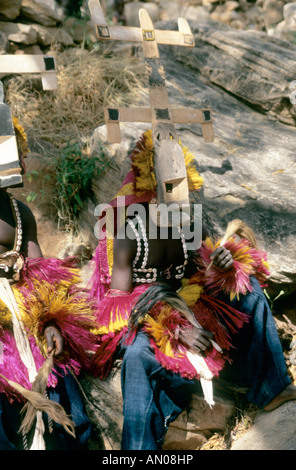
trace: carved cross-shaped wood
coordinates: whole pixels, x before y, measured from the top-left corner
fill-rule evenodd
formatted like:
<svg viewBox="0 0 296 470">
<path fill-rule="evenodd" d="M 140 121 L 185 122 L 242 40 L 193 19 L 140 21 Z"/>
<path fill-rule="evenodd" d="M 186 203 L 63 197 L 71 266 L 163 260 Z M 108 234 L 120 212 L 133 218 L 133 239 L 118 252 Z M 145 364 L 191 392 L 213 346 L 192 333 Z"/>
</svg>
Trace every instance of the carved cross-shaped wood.
<svg viewBox="0 0 296 470">
<path fill-rule="evenodd" d="M 16 138 L 11 112 L 9 106 L 4 103 L 4 94 L 1 87 L 0 92 L 0 188 L 7 187 L 17 186 L 22 184 L 22 169 L 20 164 Z M 41 74 L 43 89 L 48 90 L 52 90 L 57 88 L 56 68 L 54 57 L 41 55 L 12 55 L 6 54 L 0 56 L 0 74 L 9 74 L 36 73 Z"/>
<path fill-rule="evenodd" d="M 150 108 L 108 108 L 104 110 L 108 139 L 112 144 L 121 142 L 120 131 L 120 122 L 152 122 L 152 127 L 154 144 L 171 137 L 176 138 L 175 123 L 201 123 L 203 136 L 205 141 L 209 142 L 213 141 L 213 131 L 211 109 L 179 108 L 171 110 L 166 86 L 164 71 L 159 58 L 158 44 L 176 45 L 188 47 L 195 47 L 194 39 L 187 21 L 180 17 L 178 21 L 178 31 L 155 30 L 148 13 L 144 8 L 139 11 L 140 28 L 123 26 L 113 26 L 107 25 L 99 0 L 89 0 L 89 7 L 98 38 L 102 40 L 118 40 L 132 42 L 142 42 L 146 68 L 148 74 L 149 82 Z"/>
<path fill-rule="evenodd" d="M 34 73 L 41 74 L 42 85 L 44 90 L 48 90 L 57 89 L 57 84 L 56 69 L 55 60 L 53 56 L 39 55 L 15 55 L 5 54 L 0 56 L 0 78 L 2 74 L 13 74 Z"/>
</svg>

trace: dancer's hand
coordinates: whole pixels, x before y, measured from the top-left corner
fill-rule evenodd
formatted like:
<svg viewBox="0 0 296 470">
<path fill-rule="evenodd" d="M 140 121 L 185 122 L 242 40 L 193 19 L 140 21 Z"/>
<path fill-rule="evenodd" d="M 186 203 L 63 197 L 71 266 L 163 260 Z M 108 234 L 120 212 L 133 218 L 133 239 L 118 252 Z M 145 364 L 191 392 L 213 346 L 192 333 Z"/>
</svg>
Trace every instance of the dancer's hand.
<svg viewBox="0 0 296 470">
<path fill-rule="evenodd" d="M 54 355 L 57 356 L 62 353 L 63 349 L 63 340 L 62 336 L 60 332 L 55 326 L 52 325 L 45 327 L 44 334 L 47 344 L 47 354 L 50 354 L 54 349 Z"/>
<path fill-rule="evenodd" d="M 203 352 L 207 350 L 212 344 L 209 339 L 213 339 L 213 334 L 203 328 L 193 327 L 194 328 L 189 328 L 182 330 L 180 330 L 179 335 L 179 339 L 181 343 L 185 346 L 190 349 L 195 349 L 199 352 Z"/>
<path fill-rule="evenodd" d="M 219 246 L 210 256 L 210 258 L 215 266 L 223 270 L 227 270 L 231 268 L 233 264 L 233 259 L 231 253 L 228 249 L 223 246 Z"/>
</svg>

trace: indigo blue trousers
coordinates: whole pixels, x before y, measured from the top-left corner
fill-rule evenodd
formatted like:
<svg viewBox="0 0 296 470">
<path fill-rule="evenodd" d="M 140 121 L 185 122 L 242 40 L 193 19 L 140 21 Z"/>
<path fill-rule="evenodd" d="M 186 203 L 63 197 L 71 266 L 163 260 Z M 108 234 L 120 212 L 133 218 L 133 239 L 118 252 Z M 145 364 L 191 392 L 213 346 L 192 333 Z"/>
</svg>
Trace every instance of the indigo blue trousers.
<svg viewBox="0 0 296 470">
<path fill-rule="evenodd" d="M 177 374 L 164 370 L 156 360 L 148 338 L 143 332 L 139 332 L 134 342 L 124 350 L 122 370 L 123 411 L 124 417 L 122 441 L 122 450 L 156 450 L 161 449 L 168 426 L 187 406 L 193 393 L 201 388 L 199 382 L 184 379 Z M 222 378 L 248 386 L 247 399 L 259 407 L 263 407 L 291 382 L 287 373 L 286 365 L 276 327 L 271 311 L 264 295 L 256 279 L 252 278 L 252 292 L 232 302 L 225 297 L 219 297 L 225 302 L 240 311 L 249 314 L 249 320 L 233 339 L 233 348 L 231 354 L 232 363 L 226 366 L 220 374 Z"/>
<path fill-rule="evenodd" d="M 75 424 L 76 437 L 74 438 L 67 433 L 59 424 L 53 423 L 53 432 L 49 432 L 48 423 L 46 416 L 44 420 L 45 428 L 45 432 L 44 436 L 46 444 L 46 450 L 82 450 L 87 449 L 87 442 L 89 438 L 91 430 L 90 422 L 85 412 L 79 388 L 76 381 L 70 373 L 63 377 L 59 377 L 58 385 L 54 388 L 49 388 L 47 392 L 50 399 L 62 405 L 67 413 Z M 22 437 L 18 432 L 21 423 L 20 414 L 23 404 L 16 401 L 12 403 L 8 402 L 6 395 L 2 393 L 0 396 L 0 450 L 24 450 L 23 441 Z M 32 433 L 28 437 L 28 447 L 32 439 Z"/>
</svg>

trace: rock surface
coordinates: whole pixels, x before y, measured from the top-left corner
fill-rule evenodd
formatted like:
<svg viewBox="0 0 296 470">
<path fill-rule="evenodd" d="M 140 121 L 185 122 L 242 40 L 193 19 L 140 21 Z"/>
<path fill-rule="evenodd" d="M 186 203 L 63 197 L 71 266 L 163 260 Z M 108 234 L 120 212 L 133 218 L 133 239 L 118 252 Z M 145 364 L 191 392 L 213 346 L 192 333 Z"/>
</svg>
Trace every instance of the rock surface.
<svg viewBox="0 0 296 470">
<path fill-rule="evenodd" d="M 262 412 L 258 413 L 250 430 L 246 431 L 243 436 L 233 443 L 231 450 L 296 450 L 296 402 L 288 402 L 272 412 Z"/>
<path fill-rule="evenodd" d="M 22 0 L 2 0 L 0 6 L 0 17 L 2 17 L 6 19 L 7 20 L 13 20 L 19 16 L 20 10 L 22 2 Z"/>
<path fill-rule="evenodd" d="M 290 86 L 296 75 L 295 52 L 295 47 L 286 42 L 275 39 L 262 32 L 246 31 L 239 31 L 217 22 L 207 20 L 196 23 L 190 22 L 195 38 L 196 47 L 191 51 L 183 47 L 173 48 L 173 55 L 185 64 L 198 71 L 212 83 L 220 87 L 234 95 L 239 99 L 262 112 L 267 113 L 285 123 L 295 126 L 296 112 L 289 99 L 291 93 Z M 171 23 L 165 27 L 174 27 Z"/>
<path fill-rule="evenodd" d="M 176 91 L 176 101 L 172 97 L 174 103 L 185 106 L 208 105 L 212 108 L 215 120 L 214 124 L 216 137 L 213 144 L 206 144 L 195 138 L 196 127 L 191 135 L 186 129 L 182 128 L 183 139 L 196 156 L 200 171 L 205 179 L 203 198 L 204 213 L 209 213 L 210 218 L 218 230 L 223 232 L 226 222 L 236 217 L 241 218 L 252 226 L 258 238 L 268 252 L 272 271 L 271 282 L 284 284 L 288 283 L 293 290 L 295 283 L 295 271 L 293 266 L 296 229 L 295 222 L 295 157 L 292 150 L 296 135 L 294 126 L 286 126 L 277 121 L 281 121 L 281 111 L 270 114 L 273 104 L 267 113 L 260 108 L 260 101 L 269 97 L 268 90 L 272 90 L 276 77 L 269 73 L 269 66 L 264 67 L 261 61 L 261 49 L 267 38 L 251 34 L 252 57 L 247 58 L 251 65 L 245 67 L 245 63 L 240 60 L 230 66 L 231 53 L 223 58 L 229 67 L 215 69 L 214 56 L 220 63 L 220 52 L 225 44 L 230 45 L 230 38 L 241 37 L 242 33 L 208 21 L 199 23 L 193 30 L 205 32 L 207 38 L 215 37 L 215 46 L 209 45 L 212 39 L 206 39 L 204 45 L 199 38 L 199 32 L 196 36 L 196 47 L 193 54 L 172 51 L 178 62 L 189 66 L 175 74 L 176 66 L 169 62 L 165 63 L 166 74 L 170 84 L 170 89 Z M 290 47 L 286 78 L 279 81 L 283 90 L 275 92 L 277 103 L 287 101 L 287 90 L 290 78 L 296 75 L 296 47 Z M 278 57 L 282 57 L 286 50 L 286 43 L 273 39 L 271 47 Z M 237 57 L 246 56 L 249 45 L 237 47 L 242 52 Z M 250 84 L 253 79 L 253 72 L 258 66 L 262 75 L 256 74 L 256 80 Z M 217 80 L 217 76 L 224 74 L 225 79 Z M 202 76 L 202 83 L 199 83 L 198 71 Z M 199 49 L 203 62 L 198 56 Z M 192 132 L 194 126 L 188 126 Z"/>
<path fill-rule="evenodd" d="M 54 26 L 62 20 L 61 16 L 57 14 L 56 9 L 56 4 L 54 0 L 22 0 L 21 13 L 24 17 L 28 19 L 41 24 L 45 26 Z"/>
</svg>

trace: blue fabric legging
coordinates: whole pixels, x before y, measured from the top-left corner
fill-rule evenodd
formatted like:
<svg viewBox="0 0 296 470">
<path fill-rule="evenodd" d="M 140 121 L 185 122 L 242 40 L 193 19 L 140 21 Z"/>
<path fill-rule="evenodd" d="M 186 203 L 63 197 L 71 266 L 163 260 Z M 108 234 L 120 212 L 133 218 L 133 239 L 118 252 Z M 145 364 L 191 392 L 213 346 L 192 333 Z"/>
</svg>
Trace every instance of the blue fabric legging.
<svg viewBox="0 0 296 470">
<path fill-rule="evenodd" d="M 91 430 L 90 422 L 85 412 L 79 388 L 76 381 L 70 373 L 65 376 L 59 377 L 58 385 L 54 388 L 49 388 L 47 392 L 50 399 L 61 404 L 64 408 L 75 424 L 76 439 L 64 431 L 60 425 L 53 423 L 53 432 L 49 433 L 47 419 L 44 419 L 45 427 L 45 434 L 46 450 L 82 450 L 87 448 L 87 443 Z M 21 436 L 18 432 L 21 423 L 20 414 L 23 404 L 16 401 L 12 403 L 8 402 L 6 395 L 0 393 L 0 450 L 23 450 L 23 441 Z M 33 436 L 28 436 L 28 446 Z"/>
<path fill-rule="evenodd" d="M 144 333 L 140 332 L 133 343 L 125 349 L 123 359 L 122 376 L 123 409 L 124 417 L 122 443 L 122 450 L 154 450 L 161 449 L 167 428 L 169 423 L 174 420 L 189 402 L 192 395 L 200 387 L 198 382 L 184 379 L 177 374 L 164 370 L 156 360 L 148 338 Z M 280 342 L 273 317 L 265 297 L 256 279 L 252 278 L 253 291 L 237 300 L 231 302 L 224 297 L 219 297 L 225 302 L 237 309 L 249 314 L 250 319 L 233 339 L 234 347 L 231 354 L 233 362 L 225 367 L 220 376 L 237 383 L 241 383 L 249 387 L 247 394 L 248 400 L 259 407 L 263 407 L 290 383 Z"/>
</svg>

